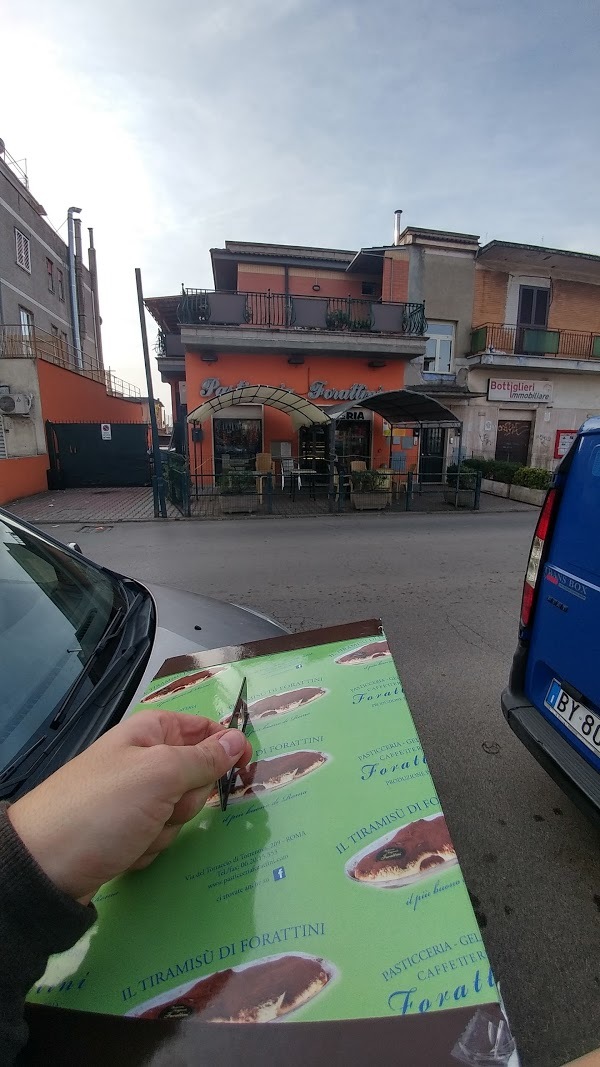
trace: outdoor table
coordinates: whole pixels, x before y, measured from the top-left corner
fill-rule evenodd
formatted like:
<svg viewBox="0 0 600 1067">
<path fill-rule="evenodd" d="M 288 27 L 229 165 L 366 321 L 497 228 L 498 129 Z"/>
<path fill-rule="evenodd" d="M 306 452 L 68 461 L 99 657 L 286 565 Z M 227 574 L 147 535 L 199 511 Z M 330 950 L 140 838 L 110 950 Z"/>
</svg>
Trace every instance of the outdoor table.
<svg viewBox="0 0 600 1067">
<path fill-rule="evenodd" d="M 308 483 L 309 488 L 309 492 L 311 499 L 315 500 L 315 481 L 317 472 L 313 469 L 309 468 L 293 468 L 288 472 L 291 476 L 290 489 L 292 500 L 295 500 L 296 480 L 299 491 L 302 487 L 302 477 L 304 477 Z"/>
</svg>

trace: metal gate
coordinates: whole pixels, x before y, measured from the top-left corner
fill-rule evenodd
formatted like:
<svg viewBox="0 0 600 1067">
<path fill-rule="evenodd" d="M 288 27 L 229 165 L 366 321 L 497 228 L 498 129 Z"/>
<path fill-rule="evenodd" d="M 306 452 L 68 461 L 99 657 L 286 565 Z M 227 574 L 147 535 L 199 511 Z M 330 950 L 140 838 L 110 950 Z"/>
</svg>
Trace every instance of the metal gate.
<svg viewBox="0 0 600 1067">
<path fill-rule="evenodd" d="M 56 423 L 46 422 L 46 431 L 50 464 L 49 488 L 55 489 L 133 486 L 149 486 L 151 482 L 150 458 L 148 452 L 148 425 L 138 423 Z"/>
<path fill-rule="evenodd" d="M 419 469 L 420 481 L 425 483 L 430 482 L 441 483 L 444 465 L 444 457 L 446 432 L 444 428 L 438 427 L 428 427 L 421 430 Z"/>
</svg>

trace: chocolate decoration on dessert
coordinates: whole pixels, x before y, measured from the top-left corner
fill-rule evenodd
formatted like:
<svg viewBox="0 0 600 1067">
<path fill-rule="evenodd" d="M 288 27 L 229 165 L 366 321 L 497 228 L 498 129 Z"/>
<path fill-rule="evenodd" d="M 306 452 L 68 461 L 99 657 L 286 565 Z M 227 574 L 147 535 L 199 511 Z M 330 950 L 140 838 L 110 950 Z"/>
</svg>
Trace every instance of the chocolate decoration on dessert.
<svg viewBox="0 0 600 1067">
<path fill-rule="evenodd" d="M 384 848 L 376 854 L 375 858 L 378 862 L 385 860 L 403 858 L 406 854 L 405 849 L 399 847 L 389 846 Z"/>
<path fill-rule="evenodd" d="M 249 705 L 249 713 L 251 721 L 258 721 L 282 714 L 307 704 L 325 694 L 326 690 L 320 687 L 305 687 L 270 696 L 260 699 Z"/>
<path fill-rule="evenodd" d="M 182 996 L 174 998 L 173 1002 L 156 1006 L 140 1014 L 140 1018 L 157 1019 L 193 1015 L 196 1020 L 206 1022 L 248 1022 L 271 1021 L 292 1011 L 310 999 L 323 989 L 331 977 L 321 958 L 286 955 L 265 960 L 240 970 L 230 969 L 202 978 Z"/>
<path fill-rule="evenodd" d="M 372 642 L 339 657 L 335 660 L 339 664 L 354 664 L 376 660 L 390 655 L 390 650 L 387 641 L 384 640 L 380 641 Z"/>
<path fill-rule="evenodd" d="M 148 703 L 169 698 L 197 685 L 213 677 L 222 671 L 225 667 L 218 667 L 214 668 L 207 668 L 189 675 L 180 677 L 164 685 L 153 691 L 142 699 L 141 703 Z"/>
<path fill-rule="evenodd" d="M 397 831 L 391 839 L 381 846 L 375 847 L 347 869 L 350 876 L 359 881 L 378 883 L 411 880 L 427 874 L 430 870 L 451 862 L 456 862 L 456 855 L 444 817 L 440 814 L 431 819 L 420 819 L 406 825 Z"/>
<path fill-rule="evenodd" d="M 262 792 L 267 792 L 288 784 L 310 773 L 327 762 L 327 755 L 318 751 L 302 750 L 258 761 L 236 770 L 229 794 L 229 802 L 246 798 L 250 798 Z M 207 804 L 213 807 L 217 801 L 217 792 L 213 791 L 208 799 Z"/>
</svg>

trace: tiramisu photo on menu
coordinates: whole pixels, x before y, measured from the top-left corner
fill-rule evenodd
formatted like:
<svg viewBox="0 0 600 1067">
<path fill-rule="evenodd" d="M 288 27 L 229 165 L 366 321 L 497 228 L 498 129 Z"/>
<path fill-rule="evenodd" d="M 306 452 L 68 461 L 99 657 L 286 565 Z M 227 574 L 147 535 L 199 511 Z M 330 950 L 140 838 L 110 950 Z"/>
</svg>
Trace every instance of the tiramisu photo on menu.
<svg viewBox="0 0 600 1067">
<path fill-rule="evenodd" d="M 248 705 L 248 709 L 250 721 L 254 723 L 277 717 L 299 709 L 311 703 L 326 694 L 327 690 L 321 687 L 306 687 L 286 691 L 259 699 Z M 229 715 L 220 720 L 224 725 L 228 724 L 230 717 Z"/>
<path fill-rule="evenodd" d="M 221 665 L 189 673 L 181 676 L 153 690 L 140 701 L 141 705 L 153 704 L 177 697 L 211 679 L 227 669 L 227 665 Z"/>
<path fill-rule="evenodd" d="M 335 976 L 335 967 L 325 959 L 300 953 L 287 953 L 214 973 L 158 996 L 136 1007 L 129 1015 L 149 1019 L 178 1019 L 188 1017 L 204 1022 L 249 1023 L 272 1022 L 295 1011 L 320 994 Z"/>
<path fill-rule="evenodd" d="M 373 842 L 359 852 L 347 862 L 345 869 L 348 876 L 358 882 L 384 888 L 392 888 L 412 884 L 433 874 L 437 874 L 459 862 L 444 817 L 441 813 L 413 821 Z"/>
<path fill-rule="evenodd" d="M 229 791 L 228 804 L 251 799 L 259 795 L 270 792 L 295 782 L 325 765 L 330 757 L 321 751 L 300 750 L 269 758 L 258 760 L 236 771 Z M 219 803 L 218 790 L 214 790 L 207 800 L 207 806 L 216 807 Z"/>
</svg>

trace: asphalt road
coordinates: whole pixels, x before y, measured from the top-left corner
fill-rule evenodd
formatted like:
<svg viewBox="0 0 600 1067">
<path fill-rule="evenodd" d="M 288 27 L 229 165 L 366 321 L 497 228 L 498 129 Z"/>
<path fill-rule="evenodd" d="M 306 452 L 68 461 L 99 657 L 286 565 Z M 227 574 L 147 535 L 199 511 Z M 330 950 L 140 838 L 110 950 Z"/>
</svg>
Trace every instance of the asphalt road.
<svg viewBox="0 0 600 1067">
<path fill-rule="evenodd" d="M 117 524 L 111 529 L 47 528 L 65 541 L 76 539 L 90 557 L 141 578 L 257 607 L 295 630 L 380 615 L 383 619 L 457 849 L 494 970 L 500 984 L 525 1067 L 555 1067 L 600 1045 L 600 836 L 538 766 L 506 726 L 498 704 L 514 648 L 523 571 L 537 512 L 522 514 L 434 516 L 355 516 L 329 519 Z"/>
</svg>

